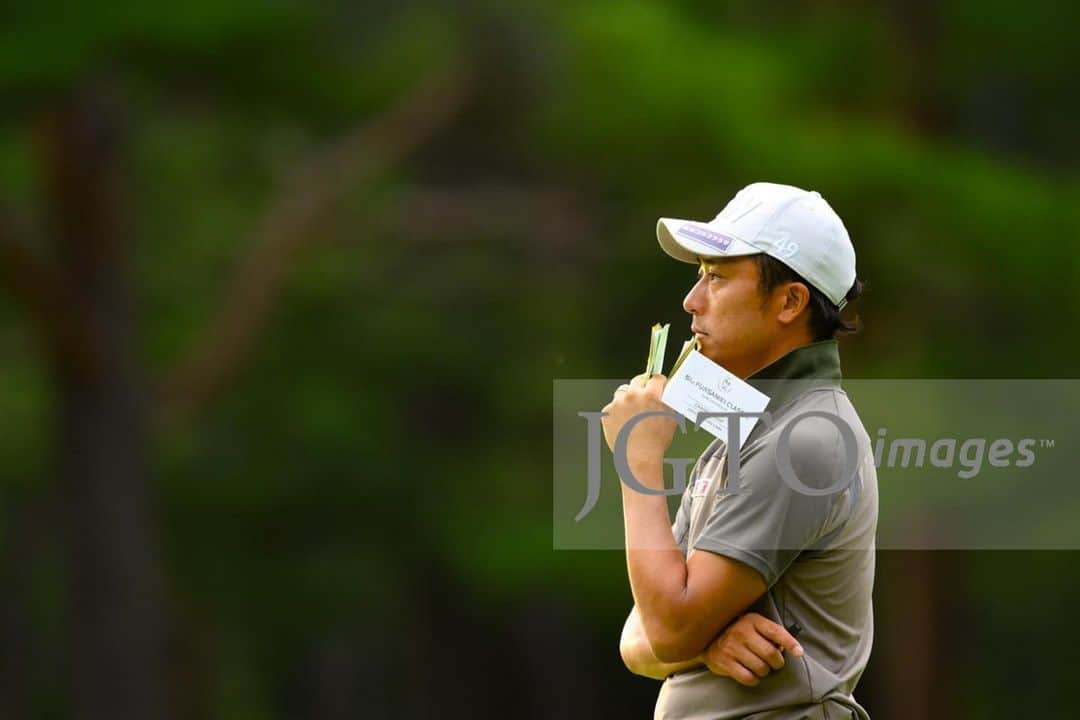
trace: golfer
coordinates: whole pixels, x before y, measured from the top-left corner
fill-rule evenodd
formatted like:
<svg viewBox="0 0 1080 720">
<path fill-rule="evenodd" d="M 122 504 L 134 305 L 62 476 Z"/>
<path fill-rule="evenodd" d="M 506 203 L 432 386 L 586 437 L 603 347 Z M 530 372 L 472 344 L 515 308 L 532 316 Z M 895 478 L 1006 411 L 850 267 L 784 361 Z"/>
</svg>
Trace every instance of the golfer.
<svg viewBox="0 0 1080 720">
<path fill-rule="evenodd" d="M 768 395 L 767 418 L 759 420 L 738 451 L 738 473 L 732 475 L 724 441 L 707 446 L 693 470 L 672 527 L 665 497 L 622 486 L 628 575 L 634 601 L 619 648 L 630 671 L 663 680 L 654 717 L 679 720 L 869 718 L 852 694 L 870 656 L 873 628 L 871 600 L 878 494 L 869 436 L 843 389 L 836 335 L 855 330 L 840 311 L 861 293 L 853 247 L 841 219 L 818 193 L 784 185 L 757 182 L 741 190 L 711 223 L 661 218 L 656 232 L 667 255 L 698 266 L 697 280 L 683 302 L 701 353 Z M 638 482 L 650 489 L 663 489 L 663 461 L 677 425 L 671 417 L 651 416 L 631 427 L 626 448 L 628 466 Z M 617 390 L 601 421 L 610 448 L 627 422 L 646 411 L 671 411 L 660 400 L 667 378 L 641 375 Z"/>
</svg>

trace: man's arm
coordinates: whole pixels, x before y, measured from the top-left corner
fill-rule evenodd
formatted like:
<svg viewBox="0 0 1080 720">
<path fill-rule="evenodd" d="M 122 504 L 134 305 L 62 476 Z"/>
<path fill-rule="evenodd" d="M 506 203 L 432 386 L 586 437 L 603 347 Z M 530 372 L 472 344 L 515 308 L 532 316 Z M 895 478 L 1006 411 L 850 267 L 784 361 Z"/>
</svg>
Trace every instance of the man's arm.
<svg viewBox="0 0 1080 720">
<path fill-rule="evenodd" d="M 620 653 L 626 667 L 635 674 L 658 680 L 663 680 L 673 673 L 703 665 L 705 660 L 702 655 L 686 661 L 675 663 L 663 663 L 657 659 L 642 626 L 639 613 L 634 606 L 626 619 L 620 640 Z"/>
<path fill-rule="evenodd" d="M 746 613 L 729 625 L 708 647 L 703 655 L 681 663 L 663 663 L 655 658 L 641 623 L 636 607 L 631 609 L 625 624 L 620 642 L 620 653 L 627 668 L 633 673 L 658 680 L 663 680 L 673 673 L 698 667 L 703 664 L 714 674 L 731 678 L 745 686 L 755 686 L 771 672 L 782 668 L 786 664 L 782 653 L 789 652 L 796 657 L 803 656 L 803 648 L 784 627 L 756 613 Z"/>
<path fill-rule="evenodd" d="M 736 560 L 707 551 L 697 552 L 686 562 L 670 531 L 666 502 L 663 496 L 646 495 L 623 486 L 623 496 L 627 562 L 631 588 L 643 627 L 656 657 L 663 662 L 681 662 L 698 656 L 721 630 L 752 605 L 767 590 L 765 580 L 758 571 Z M 639 482 L 650 488 L 662 487 L 661 467 L 639 464 L 631 467 Z"/>
<path fill-rule="evenodd" d="M 697 552 L 686 562 L 672 535 L 665 496 L 641 493 L 624 483 L 622 487 L 627 563 L 631 588 L 645 633 L 658 660 L 665 662 L 681 662 L 690 660 L 701 654 L 712 639 L 763 594 L 768 587 L 758 571 L 739 561 L 711 552 Z M 634 426 L 627 448 L 626 462 L 639 484 L 651 489 L 663 489 L 663 458 L 675 429 L 675 422 L 669 418 L 651 417 Z M 608 444 L 613 450 L 620 432 L 630 419 L 642 413 L 668 410 L 659 399 L 667 379 L 658 375 L 650 379 L 640 376 L 618 390 L 610 404 L 604 408 L 603 426 Z"/>
</svg>

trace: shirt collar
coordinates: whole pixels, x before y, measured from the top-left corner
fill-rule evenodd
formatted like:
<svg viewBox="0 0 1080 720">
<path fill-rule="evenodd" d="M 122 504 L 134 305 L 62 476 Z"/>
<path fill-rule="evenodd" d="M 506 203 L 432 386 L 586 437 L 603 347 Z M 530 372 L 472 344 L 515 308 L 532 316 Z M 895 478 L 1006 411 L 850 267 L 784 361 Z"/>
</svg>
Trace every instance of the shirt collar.
<svg viewBox="0 0 1080 720">
<path fill-rule="evenodd" d="M 747 382 L 771 398 L 766 410 L 774 412 L 810 389 L 822 387 L 840 387 L 842 375 L 837 340 L 832 339 L 815 342 L 796 348 L 748 377 Z"/>
</svg>

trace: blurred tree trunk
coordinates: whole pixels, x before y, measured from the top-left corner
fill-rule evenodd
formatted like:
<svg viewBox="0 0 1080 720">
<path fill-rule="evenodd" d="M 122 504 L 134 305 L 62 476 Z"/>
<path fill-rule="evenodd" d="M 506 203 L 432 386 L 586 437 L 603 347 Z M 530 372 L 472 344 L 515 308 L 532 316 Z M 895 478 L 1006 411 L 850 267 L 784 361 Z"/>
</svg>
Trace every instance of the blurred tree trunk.
<svg viewBox="0 0 1080 720">
<path fill-rule="evenodd" d="M 158 564 L 152 520 L 146 442 L 146 399 L 141 390 L 131 303 L 123 272 L 126 253 L 118 193 L 120 180 L 117 117 L 100 98 L 89 92 L 78 94 L 44 124 L 41 137 L 45 163 L 46 196 L 62 295 L 86 347 L 55 357 L 60 486 L 68 511 L 71 572 L 70 602 L 73 717 L 89 718 L 154 718 L 162 716 L 160 684 L 164 639 Z"/>
<path fill-rule="evenodd" d="M 2 642 L 0 649 L 0 717 L 11 718 L 30 717 L 32 687 L 39 669 L 40 643 L 34 632 L 33 613 L 29 596 L 34 571 L 40 567 L 40 553 L 35 531 L 40 527 L 41 517 L 35 517 L 26 502 L 17 502 L 10 493 L 3 495 L 3 535 L 0 568 L 2 585 L 6 590 L 0 598 L 0 635 Z"/>
<path fill-rule="evenodd" d="M 942 66 L 940 45 L 942 32 L 939 5 L 931 0 L 905 0 L 890 4 L 898 33 L 897 50 L 901 55 L 901 61 L 908 71 L 905 88 L 906 104 L 900 111 L 917 129 L 929 135 L 941 133 L 945 128 L 945 113 L 942 82 L 939 78 Z"/>
<path fill-rule="evenodd" d="M 876 706 L 884 720 L 930 720 L 953 717 L 952 706 L 958 667 L 950 667 L 948 649 L 941 641 L 954 603 L 951 595 L 960 591 L 953 585 L 955 576 L 951 571 L 950 555 L 944 551 L 928 550 L 891 551 L 883 568 L 891 579 L 887 607 L 881 641 L 874 644 L 887 655 L 884 660 L 888 675 L 882 686 L 884 694 Z"/>
</svg>

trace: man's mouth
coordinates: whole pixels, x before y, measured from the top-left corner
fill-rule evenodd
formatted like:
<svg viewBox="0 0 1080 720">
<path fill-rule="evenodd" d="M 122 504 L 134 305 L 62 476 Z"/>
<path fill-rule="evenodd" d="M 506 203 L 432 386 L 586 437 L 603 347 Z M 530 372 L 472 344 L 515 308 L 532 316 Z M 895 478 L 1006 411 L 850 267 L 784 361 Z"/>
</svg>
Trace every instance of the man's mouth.
<svg viewBox="0 0 1080 720">
<path fill-rule="evenodd" d="M 709 334 L 703 331 L 703 330 L 696 326 L 692 325 L 691 328 L 692 333 L 696 335 L 706 335 Z"/>
</svg>

